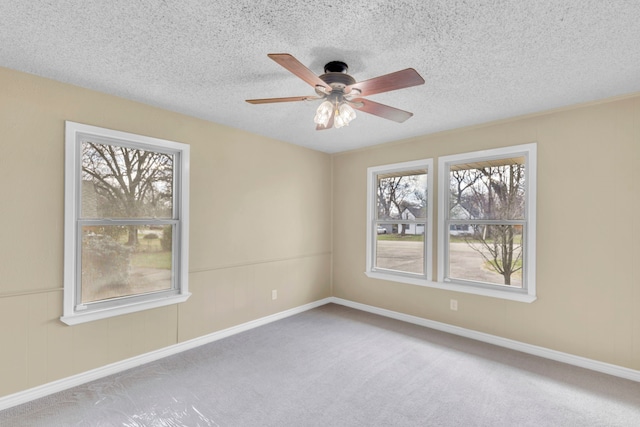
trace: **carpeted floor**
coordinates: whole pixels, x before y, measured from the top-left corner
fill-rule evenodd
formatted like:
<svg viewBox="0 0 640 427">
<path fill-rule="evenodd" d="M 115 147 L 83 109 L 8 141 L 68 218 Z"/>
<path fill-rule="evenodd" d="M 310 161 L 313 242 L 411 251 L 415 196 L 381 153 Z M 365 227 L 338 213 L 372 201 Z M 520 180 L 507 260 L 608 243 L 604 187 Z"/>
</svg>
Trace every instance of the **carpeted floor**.
<svg viewBox="0 0 640 427">
<path fill-rule="evenodd" d="M 640 383 L 609 376 L 336 305 L 330 304 L 162 360 L 0 412 L 0 426 L 164 426 L 537 426 L 640 426 Z"/>
</svg>

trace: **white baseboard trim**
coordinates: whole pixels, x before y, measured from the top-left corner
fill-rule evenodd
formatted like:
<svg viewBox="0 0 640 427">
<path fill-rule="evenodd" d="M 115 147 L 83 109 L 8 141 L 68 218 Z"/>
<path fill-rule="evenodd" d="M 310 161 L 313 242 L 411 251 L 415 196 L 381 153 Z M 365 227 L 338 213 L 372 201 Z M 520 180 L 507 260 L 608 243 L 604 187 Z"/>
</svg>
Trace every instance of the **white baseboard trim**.
<svg viewBox="0 0 640 427">
<path fill-rule="evenodd" d="M 235 326 L 187 341 L 104 366 L 0 398 L 0 410 L 6 409 L 111 375 L 225 338 L 266 324 L 292 316 L 329 303 L 333 303 L 386 317 L 461 336 L 549 359 L 638 382 L 640 382 L 640 371 L 598 361 L 516 341 L 443 323 L 335 297 L 329 297 L 320 300 Z"/>
<path fill-rule="evenodd" d="M 251 321 L 187 341 L 107 365 L 91 370 L 0 398 L 0 410 L 7 409 L 55 393 L 111 375 L 185 351 L 279 320 L 283 319 L 326 304 L 332 302 L 331 297 Z"/>
<path fill-rule="evenodd" d="M 574 355 L 497 336 L 414 316 L 347 300 L 331 296 L 330 302 L 363 311 L 449 333 L 507 348 L 529 354 L 560 362 L 634 381 L 640 382 L 640 371 Z"/>
</svg>

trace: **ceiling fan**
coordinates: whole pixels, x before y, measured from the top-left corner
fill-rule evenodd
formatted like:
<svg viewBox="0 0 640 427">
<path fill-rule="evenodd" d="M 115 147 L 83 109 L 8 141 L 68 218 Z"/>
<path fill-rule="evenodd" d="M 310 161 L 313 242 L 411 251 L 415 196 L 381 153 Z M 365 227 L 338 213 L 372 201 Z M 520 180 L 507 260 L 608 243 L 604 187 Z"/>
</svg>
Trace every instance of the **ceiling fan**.
<svg viewBox="0 0 640 427">
<path fill-rule="evenodd" d="M 359 82 L 347 73 L 348 67 L 346 63 L 339 61 L 333 61 L 326 64 L 324 68 L 324 74 L 318 76 L 301 63 L 290 54 L 267 54 L 270 58 L 315 88 L 316 95 L 279 98 L 255 99 L 245 100 L 252 104 L 258 104 L 315 100 L 324 100 L 317 109 L 314 119 L 317 131 L 334 127 L 339 128 L 349 124 L 355 117 L 354 109 L 401 123 L 411 117 L 413 113 L 402 110 L 369 100 L 361 97 L 424 84 L 424 79 L 412 68 L 406 69 Z"/>
</svg>

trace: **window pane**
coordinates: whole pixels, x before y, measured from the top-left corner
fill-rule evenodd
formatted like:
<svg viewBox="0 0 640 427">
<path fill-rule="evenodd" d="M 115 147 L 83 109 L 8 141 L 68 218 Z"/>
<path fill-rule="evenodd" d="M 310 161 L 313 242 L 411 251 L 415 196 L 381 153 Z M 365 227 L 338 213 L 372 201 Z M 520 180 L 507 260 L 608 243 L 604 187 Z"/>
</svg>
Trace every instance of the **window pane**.
<svg viewBox="0 0 640 427">
<path fill-rule="evenodd" d="M 403 224 L 397 224 L 398 229 L 402 232 L 404 227 L 404 234 L 393 234 L 378 232 L 376 240 L 376 258 L 375 267 L 380 268 L 418 274 L 424 274 L 424 224 L 408 224 L 403 226 Z"/>
<path fill-rule="evenodd" d="M 82 144 L 82 182 L 81 199 L 82 203 L 81 218 L 173 218 L 173 156 L 169 154 L 86 141 Z"/>
<path fill-rule="evenodd" d="M 450 166 L 450 202 L 449 219 L 513 220 L 514 219 L 525 219 L 525 156 L 514 158 L 454 165 Z"/>
<path fill-rule="evenodd" d="M 449 236 L 449 278 L 503 285 L 508 285 L 518 288 L 522 288 L 523 246 L 523 230 L 521 225 L 462 225 L 450 225 Z"/>
<path fill-rule="evenodd" d="M 113 298 L 136 295 L 171 289 L 173 273 L 172 258 L 172 241 L 173 229 L 171 225 L 164 226 L 82 226 L 81 279 L 82 303 L 94 302 Z"/>
<path fill-rule="evenodd" d="M 378 219 L 396 219 L 423 220 L 426 218 L 427 206 L 427 173 L 415 171 L 402 175 L 395 174 L 377 175 L 377 187 L 376 191 L 377 201 L 377 210 L 376 214 Z"/>
</svg>

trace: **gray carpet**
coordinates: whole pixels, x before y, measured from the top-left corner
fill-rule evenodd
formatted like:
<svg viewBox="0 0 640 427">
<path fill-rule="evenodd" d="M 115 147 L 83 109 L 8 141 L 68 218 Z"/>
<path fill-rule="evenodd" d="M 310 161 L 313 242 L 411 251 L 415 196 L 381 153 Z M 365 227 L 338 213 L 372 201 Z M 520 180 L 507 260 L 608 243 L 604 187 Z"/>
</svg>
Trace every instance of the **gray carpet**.
<svg viewBox="0 0 640 427">
<path fill-rule="evenodd" d="M 309 426 L 640 426 L 640 383 L 601 374 L 340 306 L 331 304 L 137 368 L 0 412 L 0 425 L 6 426 Z"/>
</svg>

